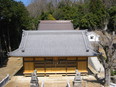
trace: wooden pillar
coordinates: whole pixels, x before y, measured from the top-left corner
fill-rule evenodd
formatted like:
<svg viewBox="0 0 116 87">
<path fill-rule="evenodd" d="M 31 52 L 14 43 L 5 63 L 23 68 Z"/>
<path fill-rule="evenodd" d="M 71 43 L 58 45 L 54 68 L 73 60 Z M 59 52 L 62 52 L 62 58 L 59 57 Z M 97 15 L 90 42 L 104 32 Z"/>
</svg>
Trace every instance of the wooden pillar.
<svg viewBox="0 0 116 87">
<path fill-rule="evenodd" d="M 24 72 L 25 67 L 24 64 L 24 56 L 23 58 L 23 74 Z"/>
<path fill-rule="evenodd" d="M 35 64 L 36 60 L 35 62 L 35 56 L 33 59 L 34 69 L 35 71 Z"/>
<path fill-rule="evenodd" d="M 68 65 L 67 60 L 67 56 L 66 59 L 66 77 L 67 75 L 67 63 Z"/>
<path fill-rule="evenodd" d="M 44 58 L 44 74 L 46 77 L 46 58 Z"/>
<path fill-rule="evenodd" d="M 87 66 L 86 64 L 87 67 L 86 67 L 88 71 L 88 56 L 86 61 L 87 63 L 86 62 Z"/>
<path fill-rule="evenodd" d="M 78 69 L 78 57 L 76 57 L 76 69 Z"/>
</svg>

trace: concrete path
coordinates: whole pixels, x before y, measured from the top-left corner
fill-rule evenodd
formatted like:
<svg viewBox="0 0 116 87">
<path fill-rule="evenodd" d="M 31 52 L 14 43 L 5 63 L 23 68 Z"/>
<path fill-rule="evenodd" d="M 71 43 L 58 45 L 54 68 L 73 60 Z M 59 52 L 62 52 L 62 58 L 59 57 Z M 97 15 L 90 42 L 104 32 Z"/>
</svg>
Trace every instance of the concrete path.
<svg viewBox="0 0 116 87">
<path fill-rule="evenodd" d="M 100 62 L 97 57 L 90 57 L 88 58 L 88 62 L 96 71 L 97 72 L 104 72 L 104 70 L 103 66 Z M 93 73 L 94 73 L 94 72 L 93 71 Z M 95 72 L 95 74 L 96 74 L 96 73 Z"/>
</svg>

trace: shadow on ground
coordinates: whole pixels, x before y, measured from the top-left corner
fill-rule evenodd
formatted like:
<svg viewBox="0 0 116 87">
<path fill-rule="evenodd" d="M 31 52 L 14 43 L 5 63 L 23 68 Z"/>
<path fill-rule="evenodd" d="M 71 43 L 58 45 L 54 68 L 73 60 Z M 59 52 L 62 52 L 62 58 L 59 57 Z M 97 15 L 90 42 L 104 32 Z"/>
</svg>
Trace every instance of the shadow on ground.
<svg viewBox="0 0 116 87">
<path fill-rule="evenodd" d="M 13 76 L 24 76 L 23 71 L 23 67 Z"/>
</svg>

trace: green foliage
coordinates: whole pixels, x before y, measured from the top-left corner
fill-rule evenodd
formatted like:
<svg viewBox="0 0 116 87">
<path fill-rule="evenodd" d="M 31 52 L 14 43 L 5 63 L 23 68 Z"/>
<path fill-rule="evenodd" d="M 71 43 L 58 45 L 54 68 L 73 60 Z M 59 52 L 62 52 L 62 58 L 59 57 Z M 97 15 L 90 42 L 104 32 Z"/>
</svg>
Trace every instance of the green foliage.
<svg viewBox="0 0 116 87">
<path fill-rule="evenodd" d="M 55 20 L 55 18 L 50 14 L 49 13 L 47 19 L 50 20 Z"/>
<path fill-rule="evenodd" d="M 44 6 L 45 9 L 42 11 L 40 15 L 38 15 L 37 20 L 39 16 L 40 21 L 41 20 L 49 20 L 48 14 L 49 16 L 49 14 L 53 16 L 53 20 L 55 18 L 57 20 L 71 20 L 73 22 L 74 26 L 74 28 L 80 27 L 78 28 L 82 29 L 87 29 L 87 28 L 92 30 L 99 29 L 104 29 L 105 24 L 108 20 L 109 22 L 108 27 L 110 31 L 111 31 L 116 29 L 116 15 L 115 17 L 116 11 L 115 13 L 116 7 L 112 5 L 114 4 L 106 3 L 109 4 L 110 4 L 111 9 L 108 9 L 105 2 L 102 1 L 104 0 L 89 0 L 84 2 L 86 3 L 80 3 L 77 1 L 73 2 L 72 0 L 62 0 L 56 3 L 52 2 L 52 1 L 48 3 L 46 3 L 46 7 Z M 52 20 L 51 17 L 50 20 Z M 41 9 L 41 4 L 40 7 Z M 36 14 L 36 11 L 35 12 Z"/>
<path fill-rule="evenodd" d="M 92 30 L 96 28 L 97 25 L 99 20 L 97 16 L 96 15 L 92 13 L 89 13 L 84 16 L 83 17 L 80 21 L 81 21 L 81 25 L 80 23 L 81 27 L 86 28 L 88 28 Z"/>
<path fill-rule="evenodd" d="M 116 31 L 116 6 L 112 6 L 108 11 L 109 13 L 109 17 L 110 15 L 109 19 L 109 23 L 108 27 L 110 30 L 111 31 Z"/>
<path fill-rule="evenodd" d="M 10 46 L 13 49 L 17 48 L 19 44 L 22 33 L 22 29 L 31 29 L 32 21 L 27 10 L 23 4 L 22 2 L 17 2 L 13 0 L 0 0 L 0 23 L 1 27 L 0 34 L 0 39 L 4 40 L 1 42 L 5 42 L 6 40 L 7 44 L 7 50 Z"/>
<path fill-rule="evenodd" d="M 115 71 L 111 71 L 111 75 L 113 76 L 116 75 L 116 69 Z"/>
<path fill-rule="evenodd" d="M 78 18 L 76 17 L 78 17 L 77 13 L 78 15 L 77 10 L 76 8 L 78 7 L 68 6 L 60 6 L 60 8 L 58 8 L 53 12 L 53 16 L 58 20 L 72 20 L 74 24 L 74 27 L 78 26 L 77 25 Z"/>
<path fill-rule="evenodd" d="M 39 20 L 55 20 L 55 19 L 52 14 L 49 13 L 51 12 L 41 12 L 43 13 L 39 16 Z"/>
<path fill-rule="evenodd" d="M 40 20 L 47 20 L 48 14 L 50 13 L 46 12 L 42 12 L 40 16 L 39 17 Z"/>
<path fill-rule="evenodd" d="M 104 24 L 105 19 L 109 16 L 108 15 L 106 11 L 106 9 L 102 1 L 100 0 L 90 0 L 89 7 L 88 5 L 89 9 L 89 12 L 93 13 L 95 17 L 96 16 L 95 18 L 98 18 L 93 20 L 97 23 L 96 24 L 97 28 L 102 28 L 102 27 Z"/>
<path fill-rule="evenodd" d="M 71 20 L 73 23 L 75 28 L 79 27 L 81 29 L 87 29 L 87 28 L 92 30 L 97 29 L 103 29 L 104 25 L 104 21 L 105 23 L 106 19 L 109 20 L 108 29 L 109 27 L 110 31 L 115 30 L 116 28 L 116 6 L 112 6 L 111 8 L 107 10 L 107 9 L 102 1 L 103 0 L 91 0 L 87 3 L 81 3 L 81 4 L 77 2 L 73 3 L 73 2 L 69 0 L 65 2 L 64 0 L 61 1 L 56 4 L 55 4 L 52 2 L 46 3 L 46 10 L 42 10 L 41 8 L 41 12 L 39 15 L 38 12 L 37 12 L 38 16 L 31 18 L 29 16 L 28 12 L 24 6 L 21 2 L 16 2 L 12 0 L 0 0 L 0 19 L 1 17 L 0 23 L 2 24 L 2 28 L 6 29 L 1 31 L 3 32 L 1 33 L 5 33 L 6 37 L 8 37 L 8 35 L 7 31 L 10 31 L 10 39 L 11 39 L 13 43 L 17 43 L 12 46 L 13 48 L 18 46 L 14 46 L 17 45 L 19 43 L 19 39 L 21 38 L 17 38 L 13 39 L 14 35 L 17 35 L 14 37 L 20 37 L 22 29 L 36 29 L 39 22 L 39 20 Z M 36 11 L 38 10 L 34 10 Z M 6 26 L 7 24 L 7 28 Z M 13 31 L 15 32 L 12 32 Z"/>
</svg>

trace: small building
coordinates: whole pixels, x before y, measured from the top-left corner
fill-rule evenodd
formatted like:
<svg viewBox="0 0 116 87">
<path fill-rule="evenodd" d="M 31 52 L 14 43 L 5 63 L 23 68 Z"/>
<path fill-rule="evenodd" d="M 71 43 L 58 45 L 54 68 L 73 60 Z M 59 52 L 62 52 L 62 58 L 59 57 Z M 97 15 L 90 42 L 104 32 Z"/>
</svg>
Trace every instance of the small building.
<svg viewBox="0 0 116 87">
<path fill-rule="evenodd" d="M 94 42 L 98 42 L 99 41 L 99 37 L 100 37 L 97 33 L 93 32 L 88 32 L 88 37 L 89 41 Z"/>
<path fill-rule="evenodd" d="M 62 74 L 68 74 L 75 73 L 75 70 L 78 69 L 80 73 L 81 72 L 84 73 L 88 73 L 88 59 L 89 57 L 93 57 L 97 55 L 97 53 L 93 51 L 90 43 L 87 37 L 87 31 L 81 30 L 48 30 L 44 31 L 42 30 L 40 31 L 23 31 L 22 39 L 19 48 L 14 51 L 9 53 L 9 56 L 23 57 L 23 60 L 24 74 L 29 74 L 33 72 L 35 70 L 37 70 L 37 73 L 42 74 L 42 73 L 47 74 L 55 74 L 53 73 Z"/>
<path fill-rule="evenodd" d="M 38 30 L 74 30 L 73 25 L 70 20 L 41 20 L 38 26 Z"/>
</svg>

